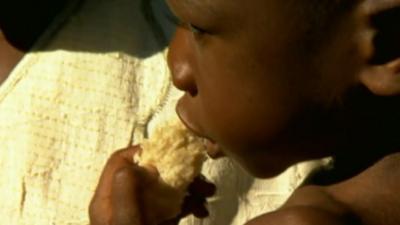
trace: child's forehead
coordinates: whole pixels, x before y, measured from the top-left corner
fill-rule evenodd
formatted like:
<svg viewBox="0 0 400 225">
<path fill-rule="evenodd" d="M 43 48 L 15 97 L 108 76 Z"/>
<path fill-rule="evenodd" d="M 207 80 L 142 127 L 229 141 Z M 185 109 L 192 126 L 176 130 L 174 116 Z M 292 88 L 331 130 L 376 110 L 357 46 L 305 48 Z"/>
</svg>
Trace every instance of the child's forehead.
<svg viewBox="0 0 400 225">
<path fill-rule="evenodd" d="M 247 19 L 260 17 L 264 18 L 272 16 L 271 15 L 270 11 L 276 11 L 271 14 L 275 14 L 280 10 L 275 10 L 281 3 L 289 0 L 282 1 L 280 0 L 247 0 L 245 1 L 241 0 L 166 0 L 175 14 L 182 19 L 189 17 L 189 18 L 194 17 L 206 21 L 218 21 L 218 24 L 233 23 L 233 21 L 238 22 L 237 19 L 243 20 Z"/>
<path fill-rule="evenodd" d="M 172 11 L 181 19 L 191 18 L 195 17 L 209 20 L 218 20 L 221 15 L 225 15 L 228 9 L 227 2 L 234 1 L 234 2 L 238 0 L 231 0 L 227 1 L 223 0 L 166 0 Z"/>
<path fill-rule="evenodd" d="M 192 12 L 201 11 L 208 10 L 206 11 L 214 10 L 214 8 L 219 4 L 215 4 L 221 0 L 166 0 L 171 7 L 177 10 L 187 11 Z"/>
<path fill-rule="evenodd" d="M 293 4 L 291 2 L 300 0 L 287 0 L 283 1 L 279 0 L 245 0 L 247 1 L 239 0 L 166 0 L 170 6 L 179 10 L 184 11 L 195 14 L 201 13 L 206 11 L 215 15 L 226 14 L 243 14 L 245 11 L 247 15 L 251 17 L 253 12 L 265 12 L 278 9 L 286 8 Z M 301 3 L 306 1 L 301 0 Z"/>
<path fill-rule="evenodd" d="M 228 0 L 230 1 L 222 0 L 167 0 L 168 3 L 173 6 L 176 7 L 185 8 L 183 9 L 192 11 L 199 10 L 207 10 L 212 12 L 216 12 L 223 9 L 233 8 L 233 6 L 239 7 L 238 6 L 242 5 L 241 1 L 235 0 Z M 250 0 L 250 2 L 256 2 L 259 0 Z"/>
</svg>

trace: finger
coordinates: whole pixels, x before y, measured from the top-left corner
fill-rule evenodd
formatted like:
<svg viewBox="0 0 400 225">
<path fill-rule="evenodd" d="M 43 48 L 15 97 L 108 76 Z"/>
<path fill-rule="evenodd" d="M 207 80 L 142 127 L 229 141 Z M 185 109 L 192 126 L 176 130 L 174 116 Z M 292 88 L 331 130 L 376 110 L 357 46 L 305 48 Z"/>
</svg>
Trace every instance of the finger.
<svg viewBox="0 0 400 225">
<path fill-rule="evenodd" d="M 213 196 L 216 192 L 216 186 L 212 183 L 207 181 L 205 177 L 201 176 L 199 176 L 194 179 L 194 180 L 190 185 L 188 189 L 188 192 L 192 195 L 196 195 L 202 197 L 209 197 Z"/>
<path fill-rule="evenodd" d="M 135 174 L 135 167 L 134 166 L 130 167 L 126 167 L 116 172 L 113 180 L 112 187 L 111 202 L 113 211 L 112 218 L 112 224 L 119 225 L 138 225 L 143 224 L 140 209 L 141 201 L 138 194 L 139 192 L 140 184 L 136 175 Z"/>
<path fill-rule="evenodd" d="M 133 163 L 133 157 L 136 152 L 141 149 L 137 145 L 126 149 L 120 150 L 112 154 L 112 155 L 108 160 L 104 168 L 97 187 L 95 194 L 95 198 L 109 198 L 111 193 L 111 186 L 113 179 L 115 173 L 119 170 L 125 167 L 130 167 Z"/>
<path fill-rule="evenodd" d="M 108 225 L 111 217 L 112 209 L 111 211 L 111 206 L 107 203 L 103 201 L 98 201 L 94 199 L 91 200 L 89 207 L 89 213 L 90 225 Z"/>
<path fill-rule="evenodd" d="M 205 198 L 193 195 L 190 195 L 185 197 L 184 202 L 182 207 L 182 211 L 181 214 L 177 217 L 182 218 L 190 214 L 192 214 L 197 217 L 199 218 L 203 218 L 208 217 L 209 213 L 205 205 L 206 205 L 206 200 Z"/>
<path fill-rule="evenodd" d="M 181 219 L 182 218 L 179 217 L 163 222 L 160 224 L 158 225 L 178 225 Z"/>
<path fill-rule="evenodd" d="M 173 219 L 164 222 L 159 225 L 176 225 L 185 217 L 191 214 L 193 214 L 195 217 L 202 218 L 209 216 L 209 212 L 205 206 L 205 202 L 206 202 L 204 198 L 200 198 L 192 196 L 187 196 L 185 199 L 184 204 L 182 208 L 182 212 L 176 217 Z"/>
<path fill-rule="evenodd" d="M 111 197 L 112 185 L 113 179 L 115 172 L 126 166 L 131 166 L 130 162 L 134 161 L 128 158 L 133 158 L 133 155 L 140 149 L 137 147 L 132 147 L 127 149 L 126 149 L 115 152 L 109 159 L 106 164 L 104 168 L 98 184 L 94 195 L 90 203 L 89 208 L 89 214 L 90 220 L 92 225 L 98 225 L 109 224 L 112 214 Z"/>
<path fill-rule="evenodd" d="M 199 204 L 197 205 L 193 208 L 192 213 L 195 217 L 200 218 L 205 218 L 209 216 L 209 212 L 205 205 L 206 204 Z"/>
</svg>

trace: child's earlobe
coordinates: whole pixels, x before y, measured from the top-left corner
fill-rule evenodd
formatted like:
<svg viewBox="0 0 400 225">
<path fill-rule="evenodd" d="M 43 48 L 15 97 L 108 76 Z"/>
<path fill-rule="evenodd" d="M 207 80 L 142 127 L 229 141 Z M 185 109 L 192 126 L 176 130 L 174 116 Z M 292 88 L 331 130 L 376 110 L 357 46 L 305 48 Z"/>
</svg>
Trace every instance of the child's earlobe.
<svg viewBox="0 0 400 225">
<path fill-rule="evenodd" d="M 400 95 L 400 17 L 400 0 L 390 0 L 384 1 L 368 0 L 364 2 L 364 14 L 367 19 L 366 29 L 367 33 L 372 35 L 362 40 L 362 46 L 365 54 L 364 57 L 364 67 L 361 72 L 359 78 L 360 82 L 368 88 L 372 92 L 377 95 L 386 96 Z"/>
<path fill-rule="evenodd" d="M 384 96 L 391 96 L 400 95 L 400 58 L 381 65 L 370 65 L 366 66 L 360 74 L 359 81 L 365 86 L 373 93 L 377 95 Z"/>
</svg>

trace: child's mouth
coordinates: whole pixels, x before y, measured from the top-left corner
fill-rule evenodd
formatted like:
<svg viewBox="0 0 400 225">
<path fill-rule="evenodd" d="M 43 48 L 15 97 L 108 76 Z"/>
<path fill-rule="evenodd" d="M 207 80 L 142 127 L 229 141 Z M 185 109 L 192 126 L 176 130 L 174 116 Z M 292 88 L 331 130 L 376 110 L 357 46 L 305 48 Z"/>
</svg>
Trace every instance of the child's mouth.
<svg viewBox="0 0 400 225">
<path fill-rule="evenodd" d="M 214 159 L 222 157 L 224 155 L 220 146 L 220 145 L 213 140 L 209 137 L 204 134 L 203 133 L 201 128 L 190 119 L 190 115 L 186 114 L 188 113 L 180 107 L 178 102 L 178 105 L 176 110 L 178 115 L 178 116 L 184 125 L 192 132 L 197 136 L 201 138 L 203 138 L 204 142 L 203 142 L 206 148 L 207 153 L 210 157 Z"/>
<path fill-rule="evenodd" d="M 204 139 L 204 144 L 207 150 L 206 150 L 209 157 L 213 159 L 217 159 L 225 156 L 220 145 L 213 141 L 209 139 L 205 138 Z"/>
</svg>

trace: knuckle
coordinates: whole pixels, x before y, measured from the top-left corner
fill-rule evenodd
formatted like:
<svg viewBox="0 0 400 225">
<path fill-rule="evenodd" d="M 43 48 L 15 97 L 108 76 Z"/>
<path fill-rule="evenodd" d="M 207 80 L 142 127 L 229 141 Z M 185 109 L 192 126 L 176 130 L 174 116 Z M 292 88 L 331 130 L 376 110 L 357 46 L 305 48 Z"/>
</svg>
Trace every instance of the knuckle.
<svg viewBox="0 0 400 225">
<path fill-rule="evenodd" d="M 118 150 L 112 153 L 109 158 L 107 163 L 110 164 L 117 164 L 121 162 L 122 161 L 126 162 L 133 163 L 133 156 L 136 152 L 140 150 L 140 147 L 138 146 L 132 146 L 130 147 Z"/>
<path fill-rule="evenodd" d="M 115 152 L 111 154 L 111 155 L 108 159 L 106 165 L 106 167 L 111 168 L 118 168 L 119 166 L 124 164 L 124 157 L 123 159 L 122 154 L 123 150 L 119 150 Z"/>
<path fill-rule="evenodd" d="M 134 175 L 132 169 L 128 167 L 122 167 L 114 173 L 113 178 L 114 182 L 118 183 L 125 182 L 134 182 Z"/>
<path fill-rule="evenodd" d="M 118 150 L 112 153 L 109 158 L 109 161 L 113 161 L 117 160 L 121 158 L 121 155 L 125 149 L 122 149 Z"/>
</svg>

